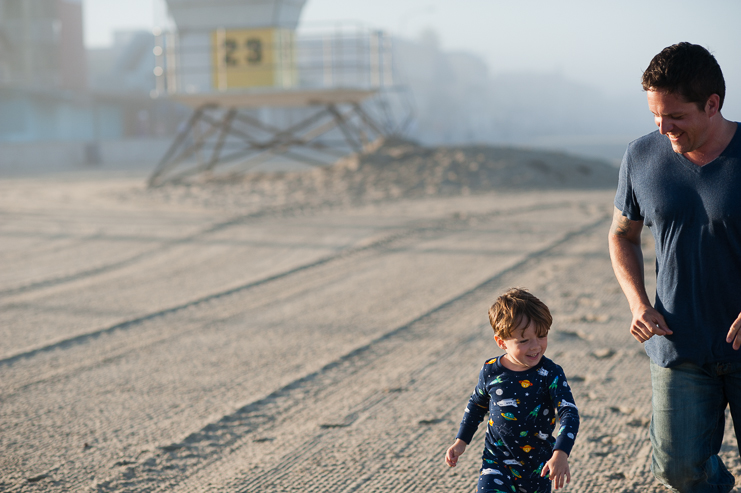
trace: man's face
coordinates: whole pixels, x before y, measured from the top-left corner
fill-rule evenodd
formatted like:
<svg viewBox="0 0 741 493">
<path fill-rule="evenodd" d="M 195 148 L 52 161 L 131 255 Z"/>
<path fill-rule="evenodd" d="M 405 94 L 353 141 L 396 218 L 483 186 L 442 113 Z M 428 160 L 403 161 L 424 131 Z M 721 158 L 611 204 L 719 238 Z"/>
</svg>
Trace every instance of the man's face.
<svg viewBox="0 0 741 493">
<path fill-rule="evenodd" d="M 654 115 L 654 120 L 662 135 L 668 136 L 674 152 L 682 154 L 696 150 L 707 142 L 710 125 L 710 120 L 706 111 L 700 111 L 696 103 L 689 103 L 678 95 L 660 91 L 648 91 L 648 108 Z"/>
<path fill-rule="evenodd" d="M 650 110 L 654 115 L 656 123 L 661 133 L 669 138 L 674 152 L 679 153 L 687 153 L 697 150 L 707 141 L 710 123 L 708 114 L 698 108 L 697 104 L 685 101 L 681 96 L 659 91 L 647 91 L 648 105 Z"/>
</svg>

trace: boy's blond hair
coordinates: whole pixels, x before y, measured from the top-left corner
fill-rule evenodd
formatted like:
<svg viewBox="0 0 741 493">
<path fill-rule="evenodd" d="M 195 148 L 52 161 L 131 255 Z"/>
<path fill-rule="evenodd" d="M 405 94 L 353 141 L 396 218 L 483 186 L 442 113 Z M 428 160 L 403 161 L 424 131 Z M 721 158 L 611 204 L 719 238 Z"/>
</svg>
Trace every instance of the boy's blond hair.
<svg viewBox="0 0 741 493">
<path fill-rule="evenodd" d="M 496 336 L 506 340 L 514 337 L 513 333 L 517 330 L 524 329 L 532 321 L 535 326 L 536 336 L 541 337 L 547 335 L 552 323 L 552 316 L 547 306 L 536 297 L 523 288 L 512 288 L 500 296 L 490 308 L 488 313 L 490 322 Z"/>
</svg>

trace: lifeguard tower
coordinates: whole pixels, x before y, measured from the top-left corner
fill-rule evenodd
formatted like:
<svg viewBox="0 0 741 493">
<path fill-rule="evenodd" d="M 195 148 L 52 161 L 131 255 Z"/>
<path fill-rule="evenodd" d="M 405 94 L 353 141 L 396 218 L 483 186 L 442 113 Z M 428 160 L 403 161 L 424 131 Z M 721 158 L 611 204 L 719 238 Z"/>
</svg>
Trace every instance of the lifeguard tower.
<svg viewBox="0 0 741 493">
<path fill-rule="evenodd" d="M 384 94 L 396 91 L 392 66 L 390 39 L 382 32 L 345 24 L 296 31 L 305 0 L 166 0 L 177 29 L 175 33 L 156 33 L 156 97 L 166 97 L 193 108 L 193 114 L 181 130 L 149 179 L 150 186 L 204 176 L 237 174 L 279 157 L 311 165 L 327 164 L 350 152 L 358 152 L 378 137 L 399 131 L 412 114 L 407 105 L 406 118 L 393 113 Z"/>
</svg>

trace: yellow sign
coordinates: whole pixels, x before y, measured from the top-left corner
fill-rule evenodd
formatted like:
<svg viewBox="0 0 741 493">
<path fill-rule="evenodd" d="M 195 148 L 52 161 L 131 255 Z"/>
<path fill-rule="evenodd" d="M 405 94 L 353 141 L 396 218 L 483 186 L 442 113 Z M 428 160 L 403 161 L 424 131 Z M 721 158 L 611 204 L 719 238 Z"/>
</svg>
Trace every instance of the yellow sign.
<svg viewBox="0 0 741 493">
<path fill-rule="evenodd" d="M 289 87 L 295 85 L 296 77 L 294 47 L 294 36 L 292 31 L 284 29 L 220 30 L 212 32 L 213 85 L 216 90 L 225 90 L 235 88 L 266 87 Z"/>
</svg>

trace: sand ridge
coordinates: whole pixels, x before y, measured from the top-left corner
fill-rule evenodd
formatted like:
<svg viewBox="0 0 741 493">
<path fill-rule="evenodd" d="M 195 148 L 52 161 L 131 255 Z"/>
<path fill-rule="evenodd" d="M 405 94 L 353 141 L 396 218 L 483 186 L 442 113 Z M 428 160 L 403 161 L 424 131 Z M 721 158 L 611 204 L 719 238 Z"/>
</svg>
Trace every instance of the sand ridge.
<svg viewBox="0 0 741 493">
<path fill-rule="evenodd" d="M 439 147 L 423 147 L 413 142 L 397 138 L 377 139 L 363 154 L 352 154 L 329 166 L 291 172 L 231 173 L 229 169 L 190 176 L 144 191 L 138 189 L 137 199 L 217 208 L 261 210 L 288 206 L 349 205 L 402 198 L 461 195 L 499 190 L 608 189 L 616 187 L 618 170 L 608 162 L 551 151 L 478 145 Z"/>
</svg>

